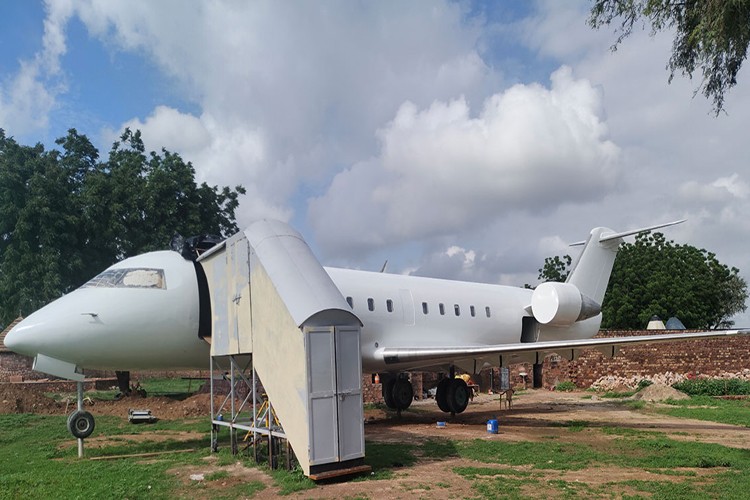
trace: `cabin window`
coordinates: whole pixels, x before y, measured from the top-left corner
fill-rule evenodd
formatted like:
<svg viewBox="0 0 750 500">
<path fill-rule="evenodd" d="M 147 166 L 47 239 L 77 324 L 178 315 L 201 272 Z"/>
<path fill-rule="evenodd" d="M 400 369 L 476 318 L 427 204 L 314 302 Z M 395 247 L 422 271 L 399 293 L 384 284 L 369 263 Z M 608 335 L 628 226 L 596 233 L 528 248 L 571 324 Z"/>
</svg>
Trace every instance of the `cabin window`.
<svg viewBox="0 0 750 500">
<path fill-rule="evenodd" d="M 349 296 L 345 298 L 350 307 L 353 309 L 353 298 L 350 296 Z"/>
<path fill-rule="evenodd" d="M 368 298 L 367 300 L 368 306 L 368 310 L 370 311 L 374 311 L 374 299 L 372 298 Z"/>
<path fill-rule="evenodd" d="M 166 283 L 163 269 L 143 268 L 117 268 L 106 270 L 84 284 L 81 288 L 93 287 L 106 288 L 136 288 L 159 289 L 166 289 Z"/>
<path fill-rule="evenodd" d="M 388 312 L 393 312 L 393 302 L 391 299 L 387 299 L 386 302 L 386 307 Z"/>
<path fill-rule="evenodd" d="M 471 317 L 475 317 L 476 315 L 475 306 L 471 305 L 470 308 L 470 313 Z"/>
<path fill-rule="evenodd" d="M 485 307 L 485 310 L 487 318 L 490 318 L 491 316 L 491 311 L 489 306 Z"/>
<path fill-rule="evenodd" d="M 439 311 L 441 315 L 445 315 L 445 307 L 443 303 L 439 303 Z"/>
<path fill-rule="evenodd" d="M 428 306 L 427 302 L 422 302 L 422 306 L 423 314 L 427 315 L 429 312 Z"/>
<path fill-rule="evenodd" d="M 454 310 L 455 316 L 460 316 L 460 306 L 458 304 L 454 304 Z"/>
</svg>

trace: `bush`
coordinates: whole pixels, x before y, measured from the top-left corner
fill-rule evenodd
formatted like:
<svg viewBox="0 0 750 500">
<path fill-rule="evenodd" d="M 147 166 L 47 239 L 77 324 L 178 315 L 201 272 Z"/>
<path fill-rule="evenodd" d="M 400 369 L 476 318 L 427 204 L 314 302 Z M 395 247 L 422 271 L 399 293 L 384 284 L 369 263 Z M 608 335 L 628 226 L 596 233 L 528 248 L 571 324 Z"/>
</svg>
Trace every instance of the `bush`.
<svg viewBox="0 0 750 500">
<path fill-rule="evenodd" d="M 706 379 L 698 378 L 696 379 L 689 379 L 673 384 L 672 387 L 689 395 L 721 396 L 726 395 L 750 395 L 750 382 L 739 379 Z"/>
<path fill-rule="evenodd" d="M 653 382 L 647 379 L 643 379 L 641 380 L 640 380 L 636 388 L 636 392 L 641 390 L 649 386 L 653 385 Z"/>
<path fill-rule="evenodd" d="M 573 382 L 569 381 L 564 381 L 559 383 L 555 386 L 555 390 L 559 391 L 568 392 L 575 391 L 577 388 L 575 384 Z"/>
</svg>

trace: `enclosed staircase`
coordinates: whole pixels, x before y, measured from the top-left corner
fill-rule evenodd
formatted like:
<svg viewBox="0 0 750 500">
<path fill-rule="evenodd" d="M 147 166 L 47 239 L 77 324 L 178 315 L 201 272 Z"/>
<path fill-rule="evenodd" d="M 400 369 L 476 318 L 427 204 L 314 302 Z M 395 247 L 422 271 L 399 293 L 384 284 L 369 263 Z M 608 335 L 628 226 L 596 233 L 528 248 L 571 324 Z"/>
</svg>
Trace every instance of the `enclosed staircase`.
<svg viewBox="0 0 750 500">
<path fill-rule="evenodd" d="M 233 451 L 237 450 L 238 432 L 251 437 L 254 443 L 266 436 L 269 444 L 269 458 L 279 451 L 272 448 L 273 438 L 287 439 L 305 475 L 318 479 L 370 469 L 364 465 L 364 433 L 361 385 L 360 322 L 299 233 L 279 221 L 260 221 L 213 248 L 198 259 L 206 278 L 206 294 L 210 297 L 211 309 L 211 360 L 212 371 L 227 379 L 229 390 L 222 404 L 212 405 L 211 416 L 214 430 L 229 428 Z M 259 382 L 281 427 L 259 424 L 258 412 L 263 404 Z M 212 378 L 212 404 L 214 399 L 214 378 Z"/>
</svg>

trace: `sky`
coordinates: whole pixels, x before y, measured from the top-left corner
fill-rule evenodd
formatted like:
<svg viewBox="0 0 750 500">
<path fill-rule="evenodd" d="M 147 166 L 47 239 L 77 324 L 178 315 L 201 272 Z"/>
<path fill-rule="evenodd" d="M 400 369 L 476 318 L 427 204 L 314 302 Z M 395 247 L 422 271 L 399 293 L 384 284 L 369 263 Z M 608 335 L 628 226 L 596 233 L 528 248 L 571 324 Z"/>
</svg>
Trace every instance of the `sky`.
<svg viewBox="0 0 750 500">
<path fill-rule="evenodd" d="M 699 82 L 678 76 L 668 84 L 671 34 L 636 31 L 613 53 L 614 28 L 594 30 L 586 24 L 590 1 L 440 1 L 316 2 L 236 1 L 2 0 L 0 13 L 0 128 L 24 145 L 40 142 L 49 148 L 72 127 L 91 138 L 104 157 L 124 127 L 141 129 L 147 150 L 167 149 L 194 163 L 199 182 L 246 187 L 237 215 L 241 228 L 260 218 L 283 219 L 301 232 L 323 264 L 379 271 L 386 259 L 389 272 L 521 286 L 535 283 L 545 257 L 578 252 L 567 244 L 584 239 L 592 227 L 603 226 L 622 231 L 687 217 L 687 223 L 663 230 L 669 240 L 710 250 L 750 282 L 750 192 L 746 125 L 741 118 L 750 112 L 750 75 L 744 67 L 726 101 L 726 112 L 715 117 L 709 101 L 694 92 Z M 735 317 L 738 326 L 750 326 L 750 313 Z"/>
</svg>

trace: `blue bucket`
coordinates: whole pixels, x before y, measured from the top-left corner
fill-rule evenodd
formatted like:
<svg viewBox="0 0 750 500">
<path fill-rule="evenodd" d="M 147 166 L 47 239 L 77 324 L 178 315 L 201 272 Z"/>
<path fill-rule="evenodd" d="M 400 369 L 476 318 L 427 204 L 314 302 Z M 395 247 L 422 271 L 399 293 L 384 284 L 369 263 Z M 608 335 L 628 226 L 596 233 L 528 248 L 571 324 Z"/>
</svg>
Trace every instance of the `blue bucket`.
<svg viewBox="0 0 750 500">
<path fill-rule="evenodd" d="M 496 419 L 491 419 L 487 421 L 487 432 L 493 434 L 497 434 L 498 432 L 499 425 L 498 424 L 498 420 Z"/>
</svg>

